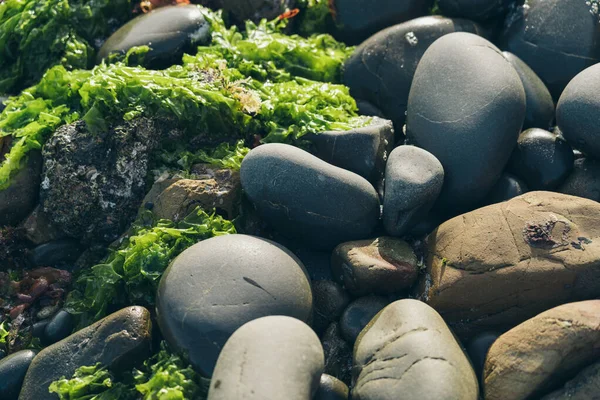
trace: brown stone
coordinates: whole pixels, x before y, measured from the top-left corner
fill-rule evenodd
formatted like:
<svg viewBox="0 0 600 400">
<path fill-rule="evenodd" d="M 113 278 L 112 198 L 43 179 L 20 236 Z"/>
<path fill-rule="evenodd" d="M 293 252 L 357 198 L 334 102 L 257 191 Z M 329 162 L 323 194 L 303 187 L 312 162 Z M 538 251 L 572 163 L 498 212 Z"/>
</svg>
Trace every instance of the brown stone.
<svg viewBox="0 0 600 400">
<path fill-rule="evenodd" d="M 230 220 L 238 214 L 239 203 L 241 196 L 241 187 L 239 175 L 237 171 L 225 169 L 218 170 L 204 169 L 195 166 L 193 173 L 204 171 L 197 179 L 169 179 L 155 183 L 144 199 L 143 204 L 153 203 L 152 211 L 159 218 L 164 218 L 176 221 L 182 219 L 199 206 L 208 212 L 215 210 Z"/>
<path fill-rule="evenodd" d="M 517 326 L 498 338 L 490 348 L 485 363 L 483 380 L 486 400 L 521 400 L 538 397 L 554 387 L 558 386 L 575 373 L 600 357 L 600 299 L 562 305 L 542 313 Z"/>
<path fill-rule="evenodd" d="M 362 296 L 368 294 L 386 295 L 400 292 L 409 288 L 415 283 L 418 274 L 417 259 L 411 247 L 402 240 L 390 237 L 381 237 L 377 239 L 353 241 L 341 244 L 335 248 L 332 257 L 332 271 L 334 278 L 339 282 L 352 294 L 356 296 Z"/>
<path fill-rule="evenodd" d="M 600 292 L 600 203 L 585 199 L 551 192 L 531 192 L 505 202 L 485 207 L 454 218 L 444 223 L 428 237 L 427 275 L 420 282 L 419 293 L 426 302 L 438 311 L 460 336 L 467 336 L 475 331 L 488 330 L 505 331 L 541 312 L 561 304 L 596 298 Z"/>
</svg>

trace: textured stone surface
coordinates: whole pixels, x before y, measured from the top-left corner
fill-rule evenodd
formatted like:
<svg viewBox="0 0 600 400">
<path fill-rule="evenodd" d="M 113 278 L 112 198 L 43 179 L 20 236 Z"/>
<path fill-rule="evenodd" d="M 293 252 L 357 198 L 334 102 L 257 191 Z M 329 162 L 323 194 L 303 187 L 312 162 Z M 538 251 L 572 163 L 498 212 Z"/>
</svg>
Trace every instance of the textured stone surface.
<svg viewBox="0 0 600 400">
<path fill-rule="evenodd" d="M 446 221 L 428 237 L 427 275 L 421 280 L 420 291 L 426 301 L 439 312 L 450 325 L 461 335 L 488 329 L 508 329 L 541 312 L 564 303 L 595 298 L 600 287 L 600 204 L 586 199 L 550 192 L 531 192 L 505 202 L 482 208 Z"/>
<path fill-rule="evenodd" d="M 508 160 L 515 145 L 525 117 L 525 93 L 519 76 L 494 45 L 479 36 L 459 32 L 443 36 L 428 48 L 417 67 L 410 92 L 407 111 L 407 136 L 408 142 L 429 151 L 440 161 L 444 169 L 444 186 L 436 204 L 437 208 L 453 214 L 470 209 L 478 204 L 495 184 Z"/>
<path fill-rule="evenodd" d="M 486 400 L 494 400 L 507 399 L 522 400 L 538 396 L 550 388 L 558 386 L 571 374 L 597 360 L 600 355 L 600 299 L 567 304 L 549 310 L 534 317 L 517 326 L 501 336 L 491 347 L 487 356 L 484 369 L 484 387 Z"/>
<path fill-rule="evenodd" d="M 40 351 L 31 364 L 28 370 L 19 396 L 19 400 L 56 400 L 56 395 L 48 393 L 48 387 L 50 383 L 64 376 L 71 377 L 77 368 L 98 363 L 117 369 L 125 368 L 144 358 L 149 350 L 151 338 L 151 325 L 150 314 L 145 308 L 136 306 L 123 309 L 108 316 L 103 319 Z"/>
<path fill-rule="evenodd" d="M 415 283 L 418 274 L 417 259 L 411 247 L 402 240 L 390 237 L 381 237 L 375 239 L 349 242 L 341 244 L 334 249 L 331 265 L 334 278 L 344 286 L 353 296 L 362 296 L 368 294 L 375 294 L 382 295 L 399 293 L 408 289 Z"/>
<path fill-rule="evenodd" d="M 193 245 L 178 256 L 167 269 L 161 279 L 156 300 L 157 319 L 163 335 L 172 347 L 187 354 L 192 365 L 205 376 L 211 376 L 221 349 L 233 332 L 248 321 L 268 315 L 286 315 L 308 322 L 312 312 L 312 294 L 309 280 L 301 262 L 285 248 L 271 241 L 247 235 L 229 235 L 215 237 Z"/>
<path fill-rule="evenodd" d="M 294 318 L 283 316 L 267 316 L 248 322 L 235 331 L 226 343 L 216 364 L 208 395 L 208 400 L 230 400 L 234 399 L 245 400 L 309 400 L 317 391 L 324 366 L 323 350 L 318 338 L 308 325 Z"/>
<path fill-rule="evenodd" d="M 361 333 L 354 347 L 354 360 L 356 383 L 352 391 L 352 400 L 396 400 L 400 392 L 403 398 L 412 399 L 449 399 L 477 400 L 479 395 L 477 379 L 464 352 L 438 313 L 424 303 L 414 300 L 407 299 L 394 302 L 381 311 Z"/>
</svg>

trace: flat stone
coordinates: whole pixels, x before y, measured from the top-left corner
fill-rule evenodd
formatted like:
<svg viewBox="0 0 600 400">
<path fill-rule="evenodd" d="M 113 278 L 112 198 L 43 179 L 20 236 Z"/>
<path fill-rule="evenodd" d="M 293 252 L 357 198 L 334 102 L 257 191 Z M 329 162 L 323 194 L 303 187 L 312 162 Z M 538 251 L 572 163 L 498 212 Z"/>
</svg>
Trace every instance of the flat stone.
<svg viewBox="0 0 600 400">
<path fill-rule="evenodd" d="M 408 101 L 406 126 L 408 143 L 423 148 L 435 156 L 442 164 L 444 171 L 444 184 L 436 205 L 439 210 L 454 215 L 477 206 L 498 180 L 514 148 L 525 117 L 525 93 L 519 75 L 492 43 L 478 36 L 468 33 L 458 32 L 442 36 L 427 49 L 416 69 Z"/>
<path fill-rule="evenodd" d="M 363 177 L 325 162 L 305 151 L 290 145 L 273 143 L 260 146 L 254 149 L 244 158 L 241 168 L 241 179 L 243 189 L 262 217 L 281 233 L 288 237 L 301 240 L 315 249 L 330 249 L 342 242 L 368 237 L 374 229 L 378 221 L 380 210 L 378 195 L 373 186 Z"/>
<path fill-rule="evenodd" d="M 425 150 L 412 146 L 406 145 L 395 148 L 390 154 L 385 171 L 385 185 L 383 205 L 383 222 L 387 233 L 394 236 L 402 236 L 419 223 L 428 213 L 440 194 L 444 180 L 444 169 L 437 158 Z"/>
<path fill-rule="evenodd" d="M 388 237 L 382 237 L 371 240 L 366 240 L 343 243 L 335 248 L 332 257 L 332 272 L 335 279 L 339 282 L 354 296 L 363 296 L 367 294 L 385 295 L 399 293 L 408 289 L 416 282 L 418 273 L 417 259 L 411 247 L 404 240 Z"/>
<path fill-rule="evenodd" d="M 229 400 L 233 399 L 246 400 L 309 400 L 316 393 L 324 367 L 324 355 L 319 339 L 309 326 L 297 319 L 285 316 L 267 316 L 250 321 L 234 332 L 225 345 L 216 364 L 208 395 L 208 400 Z"/>
<path fill-rule="evenodd" d="M 600 204 L 591 200 L 550 192 L 530 192 L 505 202 L 482 208 L 446 221 L 428 237 L 426 272 L 420 283 L 419 292 L 424 300 L 438 311 L 459 336 L 466 337 L 484 330 L 504 331 L 542 312 L 558 305 L 597 297 L 600 284 Z"/>
<path fill-rule="evenodd" d="M 479 396 L 477 379 L 469 362 L 461 347 L 440 315 L 432 308 L 417 300 L 406 299 L 394 302 L 383 309 L 361 333 L 354 347 L 354 358 L 355 384 L 352 390 L 352 400 L 396 400 L 400 392 L 403 398 L 412 399 L 478 400 Z"/>
<path fill-rule="evenodd" d="M 187 6 L 172 6 L 162 7 L 141 15 L 125 24 L 118 30 L 104 43 L 97 56 L 98 63 L 113 53 L 124 54 L 133 47 L 140 46 L 148 46 L 152 49 L 144 57 L 144 65 L 156 68 L 169 66 L 186 52 L 193 50 L 194 46 L 208 42 L 210 38 L 210 26 L 197 6 L 191 5 Z"/>
<path fill-rule="evenodd" d="M 56 396 L 48 391 L 50 383 L 62 377 L 71 377 L 77 368 L 100 363 L 110 368 L 125 369 L 137 362 L 143 360 L 149 351 L 151 339 L 151 326 L 150 313 L 144 307 L 134 306 L 120 310 L 56 343 L 40 351 L 31 364 L 28 370 L 19 396 L 19 400 L 55 400 Z"/>
<path fill-rule="evenodd" d="M 285 248 L 271 241 L 247 235 L 228 235 L 216 237 L 197 243 L 180 254 L 167 269 L 161 278 L 156 301 L 157 319 L 163 336 L 174 349 L 188 355 L 190 361 L 196 370 L 205 376 L 211 376 L 221 350 L 233 332 L 248 321 L 268 315 L 281 315 L 290 316 L 308 322 L 312 313 L 312 293 L 307 274 L 299 260 Z"/>
<path fill-rule="evenodd" d="M 491 347 L 487 356 L 484 369 L 484 387 L 486 400 L 495 400 L 506 399 L 523 400 L 538 397 L 568 378 L 568 374 L 583 368 L 600 358 L 600 299 L 562 305 L 542 313 L 520 324 L 498 338 Z"/>
<path fill-rule="evenodd" d="M 36 352 L 32 350 L 21 350 L 10 355 L 4 358 L 0 359 L 0 398 L 3 400 L 17 400 L 26 372 L 35 356 Z"/>
</svg>

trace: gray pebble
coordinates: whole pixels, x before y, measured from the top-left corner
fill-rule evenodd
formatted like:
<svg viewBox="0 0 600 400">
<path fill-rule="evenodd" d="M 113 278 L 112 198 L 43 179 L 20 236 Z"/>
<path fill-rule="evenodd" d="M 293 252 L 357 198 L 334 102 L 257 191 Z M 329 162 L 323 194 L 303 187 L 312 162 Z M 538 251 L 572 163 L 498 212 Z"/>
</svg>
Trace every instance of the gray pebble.
<svg viewBox="0 0 600 400">
<path fill-rule="evenodd" d="M 282 400 L 310 400 L 317 390 L 324 367 L 324 359 L 323 350 L 318 338 L 311 328 L 301 321 L 287 316 L 267 316 L 248 322 L 235 331 L 224 346 L 216 365 L 209 389 L 208 400 Z"/>
<path fill-rule="evenodd" d="M 64 310 L 60 310 L 59 312 L 54 315 L 48 324 L 45 328 L 43 338 L 43 343 L 47 345 L 55 343 L 65 338 L 70 335 L 73 330 L 74 326 L 74 319 L 71 314 Z"/>
<path fill-rule="evenodd" d="M 573 171 L 556 191 L 565 194 L 581 197 L 600 202 L 600 162 L 596 160 L 588 158 L 582 158 L 575 160 Z"/>
<path fill-rule="evenodd" d="M 350 297 L 346 291 L 338 283 L 327 280 L 320 280 L 312 283 L 314 313 L 313 324 L 313 328 L 318 335 L 322 334 L 332 322 L 336 321 L 342 314 L 346 307 L 350 302 Z"/>
<path fill-rule="evenodd" d="M 36 352 L 32 350 L 21 350 L 10 355 L 0 360 L 0 399 L 5 400 L 17 400 L 27 370 L 36 354 Z"/>
<path fill-rule="evenodd" d="M 444 170 L 438 159 L 430 153 L 417 147 L 407 145 L 398 147 L 391 152 L 387 163 L 385 173 L 385 185 L 383 205 L 383 222 L 387 233 L 394 236 L 402 236 L 415 226 L 427 215 L 441 191 L 444 180 Z"/>
<path fill-rule="evenodd" d="M 353 344 L 361 332 L 369 323 L 375 315 L 389 303 L 385 298 L 378 296 L 366 296 L 358 299 L 349 304 L 340 318 L 340 327 L 342 336 L 349 344 Z"/>
</svg>

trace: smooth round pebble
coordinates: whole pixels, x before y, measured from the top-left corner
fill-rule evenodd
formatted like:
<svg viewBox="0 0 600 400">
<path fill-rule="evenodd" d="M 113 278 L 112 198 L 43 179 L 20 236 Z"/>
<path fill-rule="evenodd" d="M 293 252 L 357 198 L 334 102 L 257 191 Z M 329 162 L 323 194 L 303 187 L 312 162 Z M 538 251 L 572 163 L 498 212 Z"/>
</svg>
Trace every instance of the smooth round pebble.
<svg viewBox="0 0 600 400">
<path fill-rule="evenodd" d="M 348 387 L 345 383 L 334 377 L 330 375 L 324 374 L 321 377 L 319 388 L 313 400 L 347 400 L 349 395 L 349 391 Z"/>
<path fill-rule="evenodd" d="M 4 190 L 0 190 L 0 226 L 9 225 L 16 225 L 27 217 L 36 206 L 38 202 L 39 194 L 39 186 L 41 182 L 42 162 L 42 158 L 39 151 L 31 151 L 28 155 L 25 167 L 18 172 L 11 180 L 10 186 Z"/>
<path fill-rule="evenodd" d="M 305 151 L 290 145 L 273 143 L 262 145 L 252 150 L 244 159 L 241 166 L 241 179 L 243 189 L 262 217 L 284 235 L 301 240 L 314 248 L 323 249 L 330 249 L 341 242 L 364 238 L 370 235 L 378 221 L 380 210 L 378 195 L 373 186 L 363 177 L 325 162 Z"/>
<path fill-rule="evenodd" d="M 350 302 L 350 297 L 346 291 L 338 283 L 328 280 L 320 280 L 312 283 L 314 316 L 313 317 L 313 328 L 318 335 L 322 334 L 332 322 L 336 321 L 340 317 L 347 306 Z"/>
<path fill-rule="evenodd" d="M 490 332 L 483 332 L 474 337 L 469 343 L 467 347 L 467 353 L 472 363 L 475 372 L 479 379 L 481 379 L 486 356 L 490 347 L 500 335 L 498 333 Z"/>
<path fill-rule="evenodd" d="M 402 236 L 422 220 L 430 210 L 441 191 L 444 180 L 444 170 L 438 159 L 427 151 L 417 147 L 407 145 L 395 148 L 389 156 L 385 171 L 385 184 L 383 206 L 383 223 L 387 233 L 394 236 Z"/>
<path fill-rule="evenodd" d="M 473 208 L 484 198 L 500 176 L 516 143 L 525 115 L 525 93 L 519 76 L 494 45 L 481 37 L 468 33 L 451 33 L 435 41 L 424 54 L 417 68 L 409 96 L 406 127 L 408 142 L 424 149 L 433 154 L 441 163 L 444 169 L 444 184 L 436 205 L 439 210 L 452 215 Z"/>
<path fill-rule="evenodd" d="M 433 308 L 417 300 L 407 299 L 394 302 L 382 310 L 361 333 L 354 347 L 354 370 L 355 384 L 352 390 L 352 400 L 397 400 L 400 392 L 402 398 L 410 399 L 463 400 L 478 400 L 479 394 L 477 378 L 463 350 L 442 318 Z"/>
<path fill-rule="evenodd" d="M 104 43 L 97 56 L 98 63 L 113 53 L 124 54 L 133 47 L 140 46 L 148 46 L 152 49 L 144 56 L 144 64 L 156 68 L 168 67 L 186 51 L 191 51 L 195 45 L 210 41 L 210 26 L 197 6 L 189 5 L 187 6 L 172 6 L 157 8 L 130 21 L 119 29 Z"/>
<path fill-rule="evenodd" d="M 371 35 L 389 26 L 416 18 L 427 14 L 428 10 L 433 5 L 433 0 L 405 0 L 401 2 L 390 0 L 374 0 L 367 2 L 359 0 L 331 0 L 329 8 L 334 10 L 333 14 L 339 36 L 346 42 L 352 44 L 357 44 L 366 39 Z"/>
<path fill-rule="evenodd" d="M 520 134 L 507 168 L 512 173 L 523 179 L 531 190 L 553 190 L 564 181 L 573 169 L 574 157 L 572 148 L 561 136 L 538 128 L 533 128 L 525 131 Z"/>
<path fill-rule="evenodd" d="M 483 201 L 484 206 L 503 202 L 527 192 L 528 188 L 525 182 L 515 176 L 508 173 L 503 173 L 500 178 L 492 188 L 486 197 Z"/>
<path fill-rule="evenodd" d="M 344 64 L 343 75 L 343 83 L 349 87 L 353 96 L 357 99 L 368 102 L 382 112 L 385 117 L 392 120 L 399 135 L 405 122 L 405 116 L 409 93 L 415 71 L 420 60 L 427 48 L 438 38 L 449 33 L 461 31 L 479 33 L 482 29 L 471 21 L 458 19 L 451 19 L 439 16 L 428 16 L 411 20 L 385 29 L 375 34 L 358 46 L 354 52 Z"/>
<path fill-rule="evenodd" d="M 302 264 L 291 252 L 276 243 L 256 237 L 238 234 L 219 236 L 197 243 L 180 254 L 167 269 L 161 279 L 158 290 L 156 304 L 157 318 L 162 334 L 173 348 L 187 354 L 192 365 L 204 376 L 211 376 L 221 348 L 233 332 L 246 322 L 268 315 L 286 315 L 308 322 L 312 312 L 312 294 L 309 280 Z"/>
<path fill-rule="evenodd" d="M 65 338 L 71 334 L 73 330 L 74 326 L 74 319 L 71 314 L 64 310 L 60 310 L 54 315 L 48 324 L 45 328 L 43 338 L 42 336 L 43 342 L 47 345 L 55 343 Z"/>
<path fill-rule="evenodd" d="M 59 239 L 47 243 L 36 246 L 32 251 L 30 257 L 34 265 L 39 266 L 52 266 L 52 267 L 67 263 L 74 263 L 79 257 L 83 251 L 83 250 L 77 241 L 72 239 Z"/>
<path fill-rule="evenodd" d="M 324 356 L 320 341 L 311 328 L 301 321 L 287 316 L 267 316 L 250 321 L 239 328 L 226 342 L 216 364 L 208 395 L 208 400 L 244 400 L 248 399 L 273 400 L 309 400 L 317 392 L 324 367 Z"/>
<path fill-rule="evenodd" d="M 579 197 L 581 197 L 600 202 L 600 161 L 587 158 L 581 158 L 576 160 L 575 161 L 573 170 L 563 183 L 556 191 L 561 193 Z"/>
<path fill-rule="evenodd" d="M 26 373 L 33 359 L 36 355 L 36 352 L 32 350 L 21 350 L 10 355 L 0 360 L 0 399 L 5 400 L 17 400 Z"/>
<path fill-rule="evenodd" d="M 597 47 L 600 39 L 599 20 L 598 12 L 593 13 L 594 7 L 598 7 L 596 0 L 592 1 L 568 0 L 528 0 L 525 4 L 515 8 L 513 12 L 506 17 L 506 26 L 501 42 L 501 47 L 517 56 L 527 64 L 542 80 L 546 85 L 554 99 L 558 99 L 565 87 L 573 77 L 586 68 L 600 61 L 600 52 Z"/>
<path fill-rule="evenodd" d="M 524 87 L 526 98 L 526 111 L 523 129 L 535 128 L 549 129 L 553 121 L 555 112 L 555 106 L 551 95 L 547 88 L 542 81 L 528 65 L 523 62 L 520 58 L 509 52 L 502 52 L 503 55 L 515 69 L 519 76 Z"/>
<path fill-rule="evenodd" d="M 600 99 L 598 95 L 600 88 L 600 63 L 583 71 L 571 80 L 563 92 L 557 104 L 556 116 L 557 124 L 564 137 L 571 145 L 590 157 L 600 158 L 600 125 L 597 117 L 600 112 Z"/>
<path fill-rule="evenodd" d="M 389 303 L 384 297 L 376 296 L 366 296 L 357 299 L 350 303 L 343 313 L 340 319 L 340 328 L 342 336 L 348 343 L 352 345 L 361 332 L 374 316 Z"/>
</svg>

